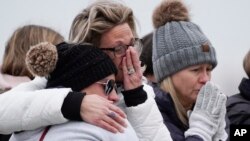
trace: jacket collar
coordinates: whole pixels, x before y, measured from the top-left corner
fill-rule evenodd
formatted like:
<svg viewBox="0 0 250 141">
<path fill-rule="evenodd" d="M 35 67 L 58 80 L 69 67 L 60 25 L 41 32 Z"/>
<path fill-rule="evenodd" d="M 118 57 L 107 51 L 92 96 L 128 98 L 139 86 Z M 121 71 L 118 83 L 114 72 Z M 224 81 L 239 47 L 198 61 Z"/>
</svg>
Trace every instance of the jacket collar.
<svg viewBox="0 0 250 141">
<path fill-rule="evenodd" d="M 164 114 L 169 118 L 166 120 L 170 120 L 167 122 L 171 122 L 184 130 L 186 130 L 188 127 L 181 122 L 177 115 L 177 113 L 175 109 L 174 103 L 169 93 L 167 93 L 159 88 L 160 87 L 153 87 L 154 89 L 154 91 L 156 95 L 155 99 L 157 104 L 160 111 L 164 116 Z M 164 118 L 165 121 L 166 119 L 166 117 L 162 117 Z"/>
</svg>

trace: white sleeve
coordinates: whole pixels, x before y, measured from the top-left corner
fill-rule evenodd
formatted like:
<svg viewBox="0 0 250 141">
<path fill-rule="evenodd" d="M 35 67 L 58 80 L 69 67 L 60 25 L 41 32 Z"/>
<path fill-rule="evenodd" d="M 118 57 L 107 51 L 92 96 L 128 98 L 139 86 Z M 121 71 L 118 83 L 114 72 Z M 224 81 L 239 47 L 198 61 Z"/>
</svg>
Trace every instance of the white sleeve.
<svg viewBox="0 0 250 141">
<path fill-rule="evenodd" d="M 63 116 L 61 112 L 61 109 L 64 99 L 71 90 L 72 89 L 66 88 L 54 89 L 43 89 L 46 85 L 46 80 L 43 78 L 37 78 L 32 81 L 25 83 L 23 83 L 14 88 L 9 91 L 5 92 L 4 94 L 0 94 L 0 134 L 9 134 L 15 131 L 32 130 L 44 126 L 55 124 L 63 123 L 67 121 Z M 38 90 L 42 88 L 43 90 Z"/>
<path fill-rule="evenodd" d="M 154 99 L 155 95 L 153 90 L 151 86 L 145 84 L 143 88 L 147 93 L 148 99 L 143 103 L 139 105 L 134 107 L 130 107 L 126 108 L 127 117 L 131 124 L 135 130 L 140 140 L 141 141 L 172 141 L 169 130 L 168 130 L 163 121 L 163 119 Z"/>
</svg>

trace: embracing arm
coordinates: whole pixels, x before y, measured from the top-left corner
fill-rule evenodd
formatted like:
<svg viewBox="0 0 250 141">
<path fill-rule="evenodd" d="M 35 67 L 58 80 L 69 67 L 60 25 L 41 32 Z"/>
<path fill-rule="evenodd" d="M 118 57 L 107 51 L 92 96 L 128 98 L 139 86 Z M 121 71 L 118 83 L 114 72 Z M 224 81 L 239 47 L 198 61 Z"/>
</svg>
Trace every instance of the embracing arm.
<svg viewBox="0 0 250 141">
<path fill-rule="evenodd" d="M 37 77 L 32 81 L 25 83 L 23 83 L 9 91 L 5 93 L 0 95 L 0 104 L 1 102 L 0 111 L 0 134 L 9 134 L 16 131 L 30 130 L 49 125 L 64 123 L 68 120 L 83 120 L 87 122 L 103 128 L 108 130 L 112 132 L 117 132 L 122 130 L 122 126 L 125 126 L 125 120 L 124 122 L 125 113 L 120 109 L 111 103 L 107 100 L 97 95 L 85 95 L 79 92 L 71 92 L 71 89 L 67 88 L 51 89 L 44 89 L 46 85 L 46 79 Z M 117 114 L 117 119 L 111 119 L 109 116 L 108 118 L 106 113 L 111 110 Z"/>
<path fill-rule="evenodd" d="M 71 90 L 71 89 L 62 88 L 60 89 L 49 89 L 39 90 L 45 88 L 46 80 L 43 78 L 37 78 L 32 81 L 25 83 L 23 83 L 5 93 L 0 95 L 0 104 L 1 102 L 0 111 L 0 134 L 7 134 L 11 133 L 15 131 L 30 130 L 49 125 L 54 124 L 63 123 L 67 121 L 61 113 L 61 109 L 64 99 Z"/>
</svg>

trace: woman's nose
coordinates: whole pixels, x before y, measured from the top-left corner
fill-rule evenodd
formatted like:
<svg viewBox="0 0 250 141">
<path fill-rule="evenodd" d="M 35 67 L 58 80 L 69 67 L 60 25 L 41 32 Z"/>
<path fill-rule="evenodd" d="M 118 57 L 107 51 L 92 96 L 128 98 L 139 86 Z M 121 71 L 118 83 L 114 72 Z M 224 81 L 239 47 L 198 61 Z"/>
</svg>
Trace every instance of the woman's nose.
<svg viewBox="0 0 250 141">
<path fill-rule="evenodd" d="M 119 97 L 115 90 L 111 90 L 113 91 L 109 94 L 108 99 L 109 100 L 113 101 L 114 103 L 117 102 L 118 102 L 119 98 Z"/>
<path fill-rule="evenodd" d="M 201 74 L 200 79 L 200 81 L 203 85 L 204 84 L 208 81 L 209 81 L 211 77 L 209 72 L 205 71 L 204 70 Z"/>
</svg>

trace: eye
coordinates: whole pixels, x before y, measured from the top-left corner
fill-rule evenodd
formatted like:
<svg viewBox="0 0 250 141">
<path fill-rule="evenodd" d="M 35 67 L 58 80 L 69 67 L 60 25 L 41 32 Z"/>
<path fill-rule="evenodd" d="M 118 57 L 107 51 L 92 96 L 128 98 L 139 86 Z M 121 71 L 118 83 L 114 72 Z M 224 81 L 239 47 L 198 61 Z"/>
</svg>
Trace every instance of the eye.
<svg viewBox="0 0 250 141">
<path fill-rule="evenodd" d="M 210 72 L 214 69 L 212 67 L 208 67 L 207 70 L 208 71 Z"/>
<path fill-rule="evenodd" d="M 191 71 L 196 72 L 200 71 L 199 70 L 199 68 L 192 68 Z"/>
<path fill-rule="evenodd" d="M 124 52 L 124 49 L 125 47 L 121 45 L 122 46 L 119 46 L 115 47 L 115 53 L 116 53 L 120 54 Z"/>
</svg>

